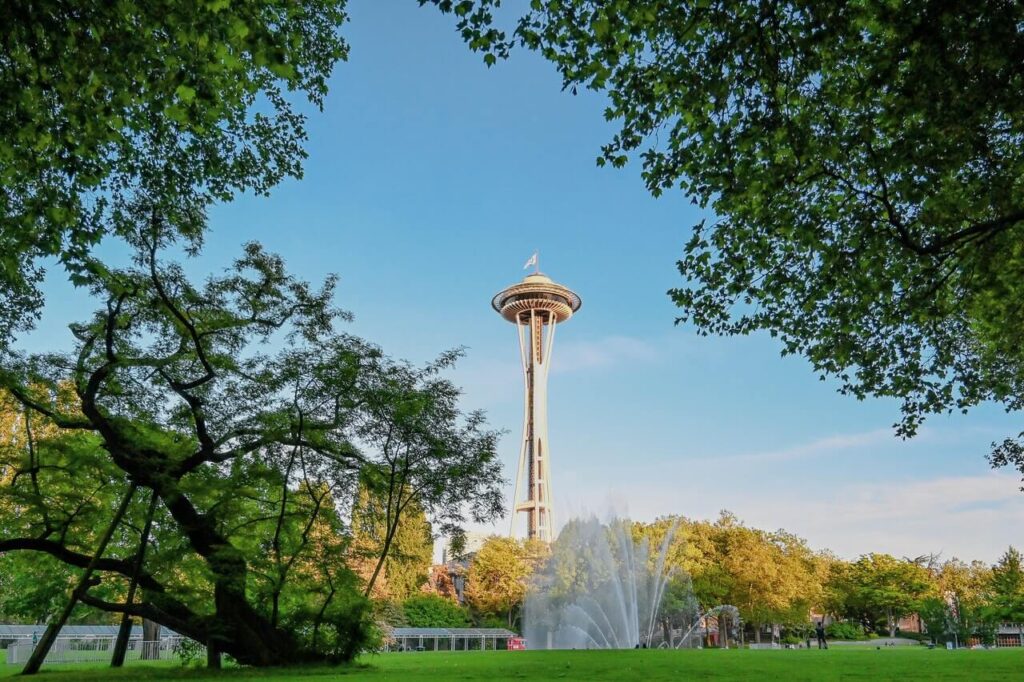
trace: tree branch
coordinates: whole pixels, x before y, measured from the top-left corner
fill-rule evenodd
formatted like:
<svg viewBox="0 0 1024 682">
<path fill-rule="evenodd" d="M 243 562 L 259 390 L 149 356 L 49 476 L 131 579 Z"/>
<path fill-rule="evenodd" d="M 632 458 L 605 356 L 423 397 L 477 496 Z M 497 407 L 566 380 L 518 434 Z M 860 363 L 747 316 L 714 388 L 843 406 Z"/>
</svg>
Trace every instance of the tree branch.
<svg viewBox="0 0 1024 682">
<path fill-rule="evenodd" d="M 48 554 L 67 564 L 80 568 L 87 568 L 93 557 L 72 550 L 56 541 L 40 538 L 15 538 L 0 541 L 0 553 L 8 551 L 36 551 Z M 126 577 L 131 577 L 133 568 L 130 562 L 122 560 L 109 558 L 101 558 L 95 565 L 96 570 L 117 573 Z M 165 590 L 164 586 L 149 574 L 140 571 L 138 581 L 143 588 L 152 591 L 161 592 Z"/>
<path fill-rule="evenodd" d="M 123 613 L 157 622 L 182 634 L 201 642 L 206 640 L 208 636 L 205 628 L 196 628 L 195 623 L 195 618 L 186 617 L 186 614 L 175 615 L 150 603 L 121 604 L 104 601 L 87 593 L 80 596 L 80 602 L 106 612 Z M 191 615 L 186 609 L 187 615 Z"/>
<path fill-rule="evenodd" d="M 59 427 L 66 429 L 91 430 L 93 426 L 87 418 L 75 419 L 59 413 L 30 398 L 24 388 L 18 385 L 9 383 L 4 386 L 16 400 L 26 407 L 47 417 Z"/>
</svg>

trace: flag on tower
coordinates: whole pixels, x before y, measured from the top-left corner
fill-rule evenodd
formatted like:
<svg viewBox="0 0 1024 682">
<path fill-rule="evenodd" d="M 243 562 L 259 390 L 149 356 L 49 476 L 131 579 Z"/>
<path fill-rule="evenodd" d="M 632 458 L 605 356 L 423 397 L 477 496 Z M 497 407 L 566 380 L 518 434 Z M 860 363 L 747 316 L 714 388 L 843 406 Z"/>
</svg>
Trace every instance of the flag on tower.
<svg viewBox="0 0 1024 682">
<path fill-rule="evenodd" d="M 526 263 L 523 267 L 524 270 L 532 266 L 536 266 L 538 261 L 538 253 L 534 252 Z"/>
</svg>

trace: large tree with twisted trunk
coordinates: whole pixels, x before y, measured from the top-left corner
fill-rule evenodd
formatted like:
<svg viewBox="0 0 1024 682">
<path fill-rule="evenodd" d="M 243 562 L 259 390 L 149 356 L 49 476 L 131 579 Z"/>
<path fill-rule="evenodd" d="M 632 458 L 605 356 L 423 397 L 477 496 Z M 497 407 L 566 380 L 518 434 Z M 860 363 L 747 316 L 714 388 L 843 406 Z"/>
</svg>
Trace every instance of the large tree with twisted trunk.
<svg viewBox="0 0 1024 682">
<path fill-rule="evenodd" d="M 333 280 L 317 290 L 287 274 L 280 259 L 252 244 L 225 274 L 194 287 L 178 265 L 160 260 L 171 238 L 154 206 L 139 199 L 133 209 L 140 226 L 130 240 L 136 250 L 135 266 L 115 271 L 91 260 L 85 278 L 103 307 L 89 320 L 72 326 L 76 347 L 70 354 L 4 355 L 0 382 L 23 415 L 24 437 L 5 445 L 0 478 L 1 551 L 41 551 L 73 567 L 94 567 L 96 576 L 78 597 L 95 608 L 149 618 L 248 664 L 271 665 L 301 660 L 349 660 L 366 641 L 365 601 L 346 563 L 345 500 L 352 500 L 358 479 L 413 456 L 418 465 L 406 468 L 404 494 L 448 529 L 470 518 L 485 520 L 500 512 L 500 469 L 494 453 L 495 436 L 476 413 L 465 418 L 454 402 L 459 392 L 438 374 L 455 356 L 447 356 L 405 383 L 391 380 L 411 372 L 370 344 L 335 330 L 346 315 L 332 306 Z M 135 562 L 150 494 L 157 498 L 150 550 Z M 110 526 L 114 532 L 103 556 L 96 556 L 97 539 Z M 123 598 L 131 579 L 141 588 L 141 598 L 130 604 Z M 401 415 L 401 429 L 383 402 L 392 399 Z M 122 502 L 124 518 L 113 515 Z"/>
<path fill-rule="evenodd" d="M 228 273 L 195 287 L 176 264 L 161 263 L 160 252 L 172 244 L 192 254 L 201 248 L 209 206 L 244 190 L 264 194 L 286 176 L 300 177 L 306 131 L 293 92 L 321 107 L 332 66 L 348 52 L 340 32 L 346 0 L 304 2 L 159 2 L 136 6 L 50 1 L 0 7 L 0 85 L 0 252 L 0 383 L 16 404 L 20 437 L 4 443 L 0 471 L 0 552 L 39 551 L 83 573 L 71 600 L 159 622 L 248 663 L 269 664 L 308 659 L 349 659 L 364 639 L 362 590 L 346 567 L 347 529 L 342 519 L 358 478 L 400 471 L 395 521 L 409 504 L 425 510 L 440 529 L 454 531 L 468 517 L 485 519 L 499 511 L 499 468 L 492 453 L 495 437 L 477 413 L 462 415 L 454 401 L 459 391 L 439 375 L 458 354 L 418 371 L 414 383 L 383 390 L 388 378 L 409 370 L 369 344 L 333 329 L 345 315 L 331 306 L 332 281 L 316 291 L 286 274 L 281 261 L 252 244 Z M 72 326 L 76 346 L 71 354 L 26 355 L 13 352 L 14 332 L 30 325 L 41 304 L 39 258 L 56 256 L 76 286 L 88 287 L 104 306 L 91 320 Z M 93 258 L 92 247 L 111 234 L 135 249 L 135 266 L 117 271 Z M 379 403 L 389 396 L 403 404 L 399 438 L 384 437 L 397 423 Z"/>
</svg>

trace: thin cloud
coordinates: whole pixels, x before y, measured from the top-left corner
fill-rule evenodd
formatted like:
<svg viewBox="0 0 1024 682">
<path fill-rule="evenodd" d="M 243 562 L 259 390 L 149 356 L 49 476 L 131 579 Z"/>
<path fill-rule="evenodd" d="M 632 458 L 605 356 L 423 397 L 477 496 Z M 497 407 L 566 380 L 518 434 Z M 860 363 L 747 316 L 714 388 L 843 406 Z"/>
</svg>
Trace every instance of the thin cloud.
<svg viewBox="0 0 1024 682">
<path fill-rule="evenodd" d="M 714 457 L 714 461 L 719 462 L 724 461 L 740 463 L 789 461 L 874 445 L 894 440 L 892 429 L 885 428 L 859 433 L 833 435 L 787 448 Z"/>
<path fill-rule="evenodd" d="M 848 558 L 869 552 L 884 552 L 899 556 L 917 556 L 938 552 L 945 558 L 981 559 L 992 563 L 1010 543 L 1020 544 L 1021 536 L 1015 529 L 1024 528 L 1024 498 L 1019 491 L 1017 476 L 996 473 L 982 475 L 938 478 L 906 482 L 889 482 L 842 487 L 829 496 L 812 502 L 814 508 L 825 513 L 808 516 L 806 497 L 794 506 L 784 500 L 776 502 L 780 521 L 794 528 L 804 526 L 801 531 L 815 544 L 825 546 Z"/>
<path fill-rule="evenodd" d="M 1019 511 L 1024 515 L 1024 500 L 1019 491 L 1016 476 L 994 473 L 982 476 L 946 477 L 920 481 L 851 486 L 844 490 L 844 504 L 837 514 L 838 519 L 883 520 L 903 517 L 912 518 L 919 515 L 921 510 L 930 510 L 930 513 L 954 514 L 960 517 L 985 517 L 1006 507 L 1020 507 Z"/>
<path fill-rule="evenodd" d="M 628 508 L 635 520 L 650 521 L 667 514 L 680 514 L 694 518 L 714 520 L 720 509 L 727 508 L 750 526 L 768 530 L 783 528 L 807 540 L 812 549 L 828 549 L 849 560 L 870 552 L 888 553 L 898 557 L 940 553 L 943 558 L 979 559 L 992 564 L 1009 545 L 1024 546 L 1024 494 L 1020 494 L 1018 476 L 988 471 L 984 474 L 816 486 L 797 479 L 779 477 L 766 487 L 749 477 L 717 486 L 698 486 L 667 474 L 643 486 L 617 485 L 612 500 L 629 500 Z M 564 509 L 600 509 L 610 493 L 604 489 L 580 491 L 573 495 L 562 494 L 560 501 Z"/>
</svg>

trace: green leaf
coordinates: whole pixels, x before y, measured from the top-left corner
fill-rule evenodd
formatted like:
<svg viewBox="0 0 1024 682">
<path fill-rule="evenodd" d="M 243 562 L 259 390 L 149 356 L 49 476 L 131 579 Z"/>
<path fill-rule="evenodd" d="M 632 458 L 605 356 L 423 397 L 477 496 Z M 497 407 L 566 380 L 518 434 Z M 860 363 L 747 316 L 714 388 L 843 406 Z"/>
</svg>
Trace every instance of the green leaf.
<svg viewBox="0 0 1024 682">
<path fill-rule="evenodd" d="M 185 104 L 190 104 L 195 99 L 196 93 L 196 89 L 183 84 L 177 87 L 175 91 L 176 96 Z"/>
</svg>

